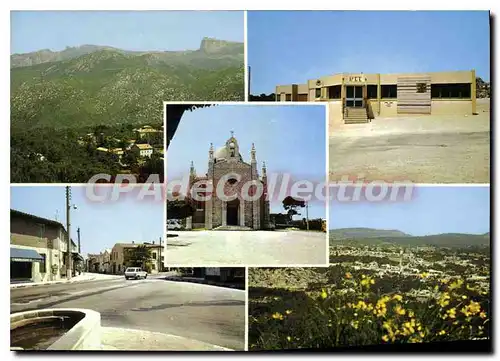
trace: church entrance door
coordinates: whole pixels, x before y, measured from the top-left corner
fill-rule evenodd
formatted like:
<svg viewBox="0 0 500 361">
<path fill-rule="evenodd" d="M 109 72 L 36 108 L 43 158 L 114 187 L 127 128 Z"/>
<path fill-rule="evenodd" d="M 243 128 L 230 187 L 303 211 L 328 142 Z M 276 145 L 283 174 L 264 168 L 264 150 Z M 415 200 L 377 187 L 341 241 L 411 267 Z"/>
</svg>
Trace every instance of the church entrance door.
<svg viewBox="0 0 500 361">
<path fill-rule="evenodd" d="M 239 201 L 240 200 L 236 199 L 227 203 L 227 225 L 237 226 L 239 223 L 238 224 L 239 214 Z"/>
</svg>

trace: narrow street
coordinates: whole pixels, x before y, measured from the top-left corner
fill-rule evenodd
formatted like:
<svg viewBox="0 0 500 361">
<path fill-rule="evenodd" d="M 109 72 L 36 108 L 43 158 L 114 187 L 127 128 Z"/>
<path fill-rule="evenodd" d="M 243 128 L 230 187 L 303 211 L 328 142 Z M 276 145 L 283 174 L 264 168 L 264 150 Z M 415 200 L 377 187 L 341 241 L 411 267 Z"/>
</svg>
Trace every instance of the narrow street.
<svg viewBox="0 0 500 361">
<path fill-rule="evenodd" d="M 11 313 L 43 308 L 87 308 L 101 313 L 101 326 L 166 333 L 237 350 L 244 350 L 245 338 L 245 291 L 190 283 L 168 281 L 150 275 L 146 280 L 129 280 L 121 279 L 90 281 L 64 284 L 44 285 L 15 289 L 11 289 Z"/>
</svg>

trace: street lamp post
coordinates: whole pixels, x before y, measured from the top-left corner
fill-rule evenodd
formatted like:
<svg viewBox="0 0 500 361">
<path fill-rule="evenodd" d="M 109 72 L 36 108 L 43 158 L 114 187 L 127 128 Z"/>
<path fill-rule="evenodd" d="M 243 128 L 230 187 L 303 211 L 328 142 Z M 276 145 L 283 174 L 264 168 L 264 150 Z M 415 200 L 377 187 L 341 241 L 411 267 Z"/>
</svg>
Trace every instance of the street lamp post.
<svg viewBox="0 0 500 361">
<path fill-rule="evenodd" d="M 80 229 L 78 226 L 77 231 L 78 247 L 78 254 L 82 253 L 81 252 L 80 236 Z"/>
<path fill-rule="evenodd" d="M 77 209 L 76 205 L 72 205 L 71 204 L 71 187 L 66 185 L 66 217 L 67 239 L 67 250 L 68 254 L 67 257 L 67 262 L 66 273 L 67 279 L 71 279 L 72 275 L 72 254 L 71 239 L 70 226 L 71 228 L 70 215 L 71 207 L 73 206 L 74 209 Z"/>
</svg>

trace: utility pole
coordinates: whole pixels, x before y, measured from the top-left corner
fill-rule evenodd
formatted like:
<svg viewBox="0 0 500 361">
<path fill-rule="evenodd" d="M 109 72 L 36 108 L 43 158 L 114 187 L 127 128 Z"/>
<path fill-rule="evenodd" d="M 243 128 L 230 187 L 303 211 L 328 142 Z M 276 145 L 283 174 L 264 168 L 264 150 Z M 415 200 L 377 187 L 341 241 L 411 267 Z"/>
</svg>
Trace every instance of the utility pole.
<svg viewBox="0 0 500 361">
<path fill-rule="evenodd" d="M 67 258 L 66 273 L 67 279 L 71 279 L 72 267 L 72 262 L 71 241 L 70 224 L 70 220 L 71 198 L 71 190 L 70 186 L 66 186 L 66 215 L 67 237 L 67 254 L 68 252 Z"/>
<path fill-rule="evenodd" d="M 163 271 L 163 263 L 161 258 L 162 248 L 162 237 L 159 237 L 159 246 L 160 244 L 159 253 L 159 268 L 158 266 L 159 272 L 161 272 Z"/>
<path fill-rule="evenodd" d="M 80 234 L 80 229 L 78 226 L 77 231 L 78 247 L 78 254 L 82 253 L 81 252 Z"/>
<path fill-rule="evenodd" d="M 308 203 L 307 201 L 305 202 L 306 206 L 306 223 L 307 231 L 309 231 L 309 225 L 308 210 Z"/>
</svg>

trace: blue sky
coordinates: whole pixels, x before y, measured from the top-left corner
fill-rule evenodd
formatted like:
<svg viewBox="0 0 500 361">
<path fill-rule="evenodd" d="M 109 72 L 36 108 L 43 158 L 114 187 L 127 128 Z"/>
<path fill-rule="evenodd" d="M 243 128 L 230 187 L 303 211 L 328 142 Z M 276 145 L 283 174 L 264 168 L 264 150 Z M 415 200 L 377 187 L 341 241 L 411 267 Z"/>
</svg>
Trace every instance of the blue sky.
<svg viewBox="0 0 500 361">
<path fill-rule="evenodd" d="M 72 191 L 72 203 L 77 205 L 77 209 L 71 211 L 71 237 L 77 244 L 77 227 L 81 228 L 81 250 L 83 254 L 100 252 L 107 248 L 112 248 L 115 243 L 137 241 L 135 242 L 152 241 L 159 242 L 159 237 L 163 238 L 164 228 L 164 222 L 163 217 L 164 205 L 163 201 L 154 201 L 152 197 L 148 197 L 141 201 L 137 200 L 138 190 L 127 195 L 123 195 L 115 202 L 94 203 L 89 200 L 84 186 L 73 186 Z M 65 187 L 57 186 L 17 187 L 11 186 L 11 208 L 23 212 L 50 219 L 55 220 L 58 212 L 58 221 L 66 226 L 66 206 Z"/>
<path fill-rule="evenodd" d="M 443 71 L 475 69 L 477 75 L 488 81 L 490 77 L 490 42 L 489 13 L 485 11 L 305 11 L 250 11 L 247 16 L 248 28 L 248 62 L 252 69 L 252 94 L 271 93 L 275 91 L 275 86 L 296 83 L 304 83 L 309 79 L 331 74 L 346 72 L 382 73 Z"/>
<path fill-rule="evenodd" d="M 259 172 L 261 175 L 262 161 L 266 162 L 268 178 L 273 172 L 278 174 L 289 173 L 292 178 L 307 180 L 316 183 L 325 181 L 326 173 L 325 126 L 325 107 L 320 105 L 282 106 L 219 105 L 214 107 L 198 109 L 185 113 L 169 146 L 167 164 L 167 174 L 169 182 L 174 179 L 180 179 L 185 175 L 189 174 L 190 164 L 193 160 L 198 175 L 205 175 L 207 171 L 210 143 L 214 144 L 214 149 L 224 146 L 232 131 L 239 144 L 241 154 L 245 162 L 250 163 L 251 158 L 250 153 L 253 142 L 255 146 Z M 314 218 L 320 217 L 325 218 L 326 214 L 324 202 L 310 202 L 309 217 Z M 284 212 L 281 201 L 271 201 L 271 213 Z M 279 193 L 280 182 L 276 188 L 276 193 Z"/>
<path fill-rule="evenodd" d="M 244 16 L 242 11 L 90 11 L 16 11 L 11 13 L 11 53 L 23 53 L 46 49 L 57 51 L 63 50 L 67 46 L 77 46 L 86 44 L 111 46 L 127 50 L 175 50 L 198 49 L 203 37 L 213 37 L 221 40 L 244 41 Z"/>
<path fill-rule="evenodd" d="M 332 202 L 330 208 L 330 216 L 329 229 L 359 227 L 382 229 L 396 229 L 412 235 L 421 235 L 445 233 L 463 233 L 480 234 L 489 232 L 490 212 L 490 187 L 468 187 L 454 186 L 438 187 L 434 186 L 426 187 L 421 186 L 414 189 L 412 201 L 387 202 Z"/>
</svg>

